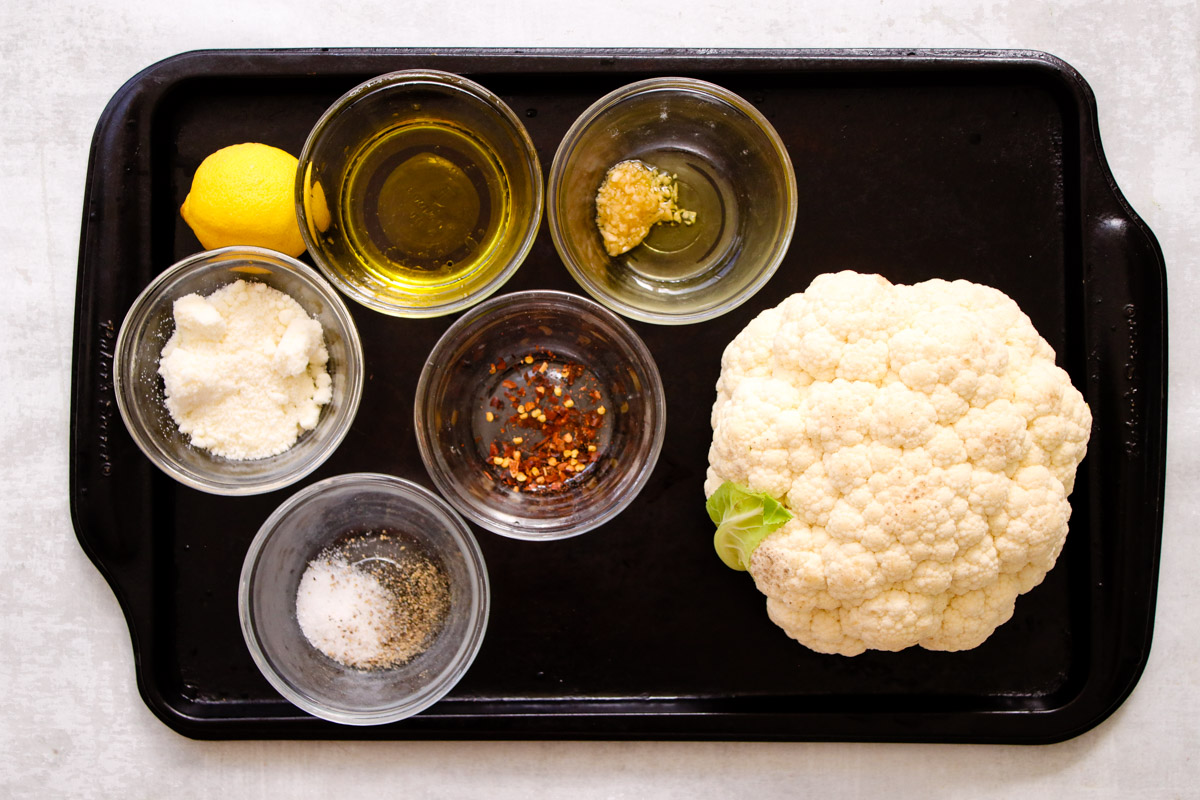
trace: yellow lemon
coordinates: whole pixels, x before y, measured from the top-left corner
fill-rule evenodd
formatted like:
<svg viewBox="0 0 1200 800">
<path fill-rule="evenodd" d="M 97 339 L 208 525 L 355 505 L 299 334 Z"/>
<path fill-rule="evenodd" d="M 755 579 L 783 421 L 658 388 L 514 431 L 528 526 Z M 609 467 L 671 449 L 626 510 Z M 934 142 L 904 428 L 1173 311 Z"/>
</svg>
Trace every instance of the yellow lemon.
<svg viewBox="0 0 1200 800">
<path fill-rule="evenodd" d="M 312 162 L 307 165 L 304 182 L 305 192 L 305 214 L 310 223 L 309 232 L 314 239 L 318 238 L 317 234 L 325 232 L 331 223 L 331 218 L 323 188 L 319 180 L 314 182 L 312 178 Z"/>
<path fill-rule="evenodd" d="M 249 245 L 270 248 L 296 257 L 305 250 L 295 212 L 294 193 L 298 159 L 282 150 L 262 143 L 242 143 L 223 148 L 206 157 L 194 174 L 191 189 L 180 210 L 183 218 L 206 249 L 235 245 Z"/>
</svg>

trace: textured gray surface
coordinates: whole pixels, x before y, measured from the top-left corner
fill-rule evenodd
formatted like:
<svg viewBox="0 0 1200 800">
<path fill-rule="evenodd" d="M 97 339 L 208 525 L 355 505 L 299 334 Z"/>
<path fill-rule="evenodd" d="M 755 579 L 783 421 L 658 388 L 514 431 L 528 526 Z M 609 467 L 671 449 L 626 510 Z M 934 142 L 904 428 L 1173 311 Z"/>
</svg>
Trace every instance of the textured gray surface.
<svg viewBox="0 0 1200 800">
<path fill-rule="evenodd" d="M 954 797 L 1194 797 L 1200 739 L 1200 633 L 1194 565 L 1200 558 L 1200 541 L 1194 536 L 1200 473 L 1199 383 L 1192 364 L 1200 357 L 1200 337 L 1192 320 L 1200 295 L 1197 188 L 1200 184 L 1200 6 L 1193 0 L 1110 0 L 974 2 L 849 0 L 803 8 L 786 0 L 676 4 L 428 0 L 407 3 L 209 2 L 191 7 L 135 0 L 77 1 L 0 7 L 0 88 L 7 111 L 0 125 L 0 263 L 5 277 L 0 360 L 6 371 L 1 416 L 5 559 L 0 560 L 0 679 L 5 687 L 0 712 L 0 796 L 212 796 L 357 797 L 382 792 L 409 797 L 653 797 L 911 794 Z M 162 57 L 197 48 L 316 46 L 454 46 L 911 47 L 1031 48 L 1053 52 L 1079 69 L 1097 94 L 1105 152 L 1121 190 L 1159 238 L 1167 260 L 1172 321 L 1167 506 L 1155 641 L 1148 667 L 1133 695 L 1108 722 L 1074 740 L 1048 747 L 916 746 L 836 744 L 190 742 L 152 717 L 136 692 L 129 637 L 116 600 L 75 541 L 67 507 L 67 437 L 72 325 L 80 209 L 91 132 L 108 99 L 128 77 Z"/>
</svg>

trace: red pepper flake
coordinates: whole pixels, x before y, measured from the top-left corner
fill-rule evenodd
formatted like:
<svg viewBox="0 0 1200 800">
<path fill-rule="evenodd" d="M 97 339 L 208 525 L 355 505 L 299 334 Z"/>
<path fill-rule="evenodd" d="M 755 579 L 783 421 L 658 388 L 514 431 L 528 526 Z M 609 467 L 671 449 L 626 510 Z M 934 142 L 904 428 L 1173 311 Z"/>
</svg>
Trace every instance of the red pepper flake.
<svg viewBox="0 0 1200 800">
<path fill-rule="evenodd" d="M 514 491 L 537 492 L 559 492 L 581 477 L 581 473 L 599 457 L 597 443 L 605 419 L 603 406 L 595 406 L 602 396 L 591 380 L 584 380 L 578 389 L 574 385 L 588 374 L 583 365 L 574 362 L 558 363 L 549 351 L 534 351 L 519 357 L 515 362 L 522 371 L 518 378 L 529 388 L 528 392 L 512 378 L 501 381 L 502 392 L 488 401 L 490 407 L 499 410 L 510 408 L 509 419 L 497 418 L 521 433 L 504 438 L 505 427 L 501 427 L 501 437 L 490 443 L 488 464 L 495 479 Z M 488 369 L 492 374 L 508 367 L 502 358 Z"/>
</svg>

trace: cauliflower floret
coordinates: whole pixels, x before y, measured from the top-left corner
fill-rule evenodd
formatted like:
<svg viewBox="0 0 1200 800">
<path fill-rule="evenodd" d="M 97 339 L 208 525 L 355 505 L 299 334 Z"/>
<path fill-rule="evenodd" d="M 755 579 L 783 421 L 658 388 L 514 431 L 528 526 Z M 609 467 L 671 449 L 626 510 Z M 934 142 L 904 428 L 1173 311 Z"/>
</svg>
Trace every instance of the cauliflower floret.
<svg viewBox="0 0 1200 800">
<path fill-rule="evenodd" d="M 768 616 L 792 637 L 818 652 L 854 655 L 870 649 L 895 651 L 916 645 L 939 651 L 974 648 L 1012 616 L 1016 598 L 1040 583 L 1063 549 L 1070 512 L 1068 497 L 1090 436 L 1091 414 L 1082 396 L 1054 361 L 1055 354 L 1014 301 L 996 289 L 963 281 L 934 280 L 911 286 L 893 285 L 880 276 L 844 272 L 818 276 L 807 290 L 760 314 L 726 347 L 712 415 L 713 437 L 704 492 L 710 497 L 726 480 L 779 499 L 794 516 L 752 550 L 748 569 L 767 601 Z"/>
</svg>

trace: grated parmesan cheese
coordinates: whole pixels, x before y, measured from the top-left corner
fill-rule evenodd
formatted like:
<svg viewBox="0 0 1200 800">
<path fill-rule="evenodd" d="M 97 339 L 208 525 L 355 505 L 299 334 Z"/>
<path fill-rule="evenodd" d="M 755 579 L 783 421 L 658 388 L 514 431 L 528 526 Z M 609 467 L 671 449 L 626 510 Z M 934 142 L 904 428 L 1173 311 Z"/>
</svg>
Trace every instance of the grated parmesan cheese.
<svg viewBox="0 0 1200 800">
<path fill-rule="evenodd" d="M 321 407 L 332 399 L 332 382 L 326 367 L 328 359 L 320 323 L 309 317 L 293 298 L 264 284 L 239 280 L 204 297 L 194 294 L 176 300 L 173 307 L 175 331 L 160 353 L 159 372 L 164 381 L 165 405 L 182 433 L 188 436 L 192 444 L 220 456 L 240 460 L 264 458 L 285 451 L 294 444 L 302 432 L 316 427 Z"/>
</svg>

